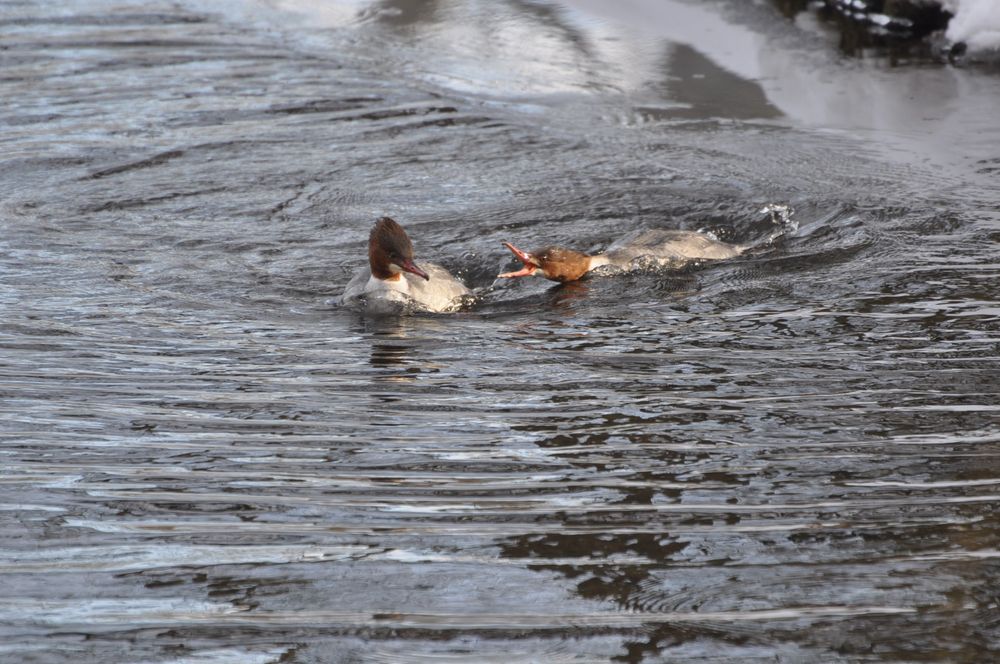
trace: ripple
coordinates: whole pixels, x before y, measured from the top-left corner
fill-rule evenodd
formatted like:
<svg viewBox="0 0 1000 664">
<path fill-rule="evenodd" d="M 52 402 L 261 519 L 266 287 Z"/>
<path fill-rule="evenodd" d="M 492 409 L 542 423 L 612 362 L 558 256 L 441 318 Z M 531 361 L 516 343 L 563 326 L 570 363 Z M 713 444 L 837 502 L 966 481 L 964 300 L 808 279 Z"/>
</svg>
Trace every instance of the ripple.
<svg viewBox="0 0 1000 664">
<path fill-rule="evenodd" d="M 685 622 L 717 623 L 851 618 L 861 616 L 892 615 L 914 613 L 914 608 L 882 606 L 808 606 L 789 609 L 724 612 L 699 612 L 558 614 L 425 613 L 421 614 L 312 611 L 280 612 L 257 612 L 223 603 L 189 602 L 180 599 L 140 600 L 117 598 L 113 600 L 82 602 L 39 602 L 14 598 L 0 615 L 13 624 L 97 626 L 122 624 L 171 626 L 204 623 L 218 625 L 325 625 L 331 628 L 384 627 L 395 629 L 421 629 L 438 631 L 465 630 L 539 631 L 597 627 L 628 628 L 660 623 Z"/>
</svg>

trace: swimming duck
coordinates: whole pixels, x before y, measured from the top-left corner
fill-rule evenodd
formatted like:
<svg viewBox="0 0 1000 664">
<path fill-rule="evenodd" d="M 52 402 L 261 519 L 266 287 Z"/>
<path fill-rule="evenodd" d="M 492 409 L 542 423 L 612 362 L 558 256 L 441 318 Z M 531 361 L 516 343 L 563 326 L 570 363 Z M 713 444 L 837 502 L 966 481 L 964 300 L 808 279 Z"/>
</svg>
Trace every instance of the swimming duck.
<svg viewBox="0 0 1000 664">
<path fill-rule="evenodd" d="M 528 253 L 507 242 L 503 243 L 524 266 L 521 270 L 498 274 L 499 278 L 510 278 L 530 276 L 537 274 L 554 281 L 567 282 L 578 280 L 590 271 L 602 266 L 609 265 L 627 270 L 634 268 L 636 259 L 651 259 L 659 265 L 676 265 L 699 259 L 728 259 L 739 255 L 748 247 L 725 243 L 699 232 L 679 230 L 653 229 L 633 233 L 610 246 L 606 252 L 593 255 L 558 246 L 548 246 Z"/>
<path fill-rule="evenodd" d="M 425 311 L 442 312 L 457 309 L 462 303 L 459 298 L 470 293 L 469 289 L 441 266 L 421 261 L 421 267 L 415 263 L 412 244 L 405 230 L 394 220 L 387 216 L 377 220 L 370 233 L 368 247 L 369 267 L 359 270 L 348 283 L 340 299 L 340 303 L 347 306 L 363 306 L 369 313 L 397 313 L 408 304 L 414 304 Z"/>
</svg>

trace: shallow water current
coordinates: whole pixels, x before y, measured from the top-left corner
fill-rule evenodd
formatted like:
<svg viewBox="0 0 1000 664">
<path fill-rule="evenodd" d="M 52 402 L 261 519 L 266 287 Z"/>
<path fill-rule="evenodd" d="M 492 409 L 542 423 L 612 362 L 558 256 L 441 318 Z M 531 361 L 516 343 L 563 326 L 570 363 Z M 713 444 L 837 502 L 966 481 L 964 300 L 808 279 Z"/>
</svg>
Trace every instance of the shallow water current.
<svg viewBox="0 0 1000 664">
<path fill-rule="evenodd" d="M 1000 120 L 1000 77 L 994 69 L 841 57 L 834 36 L 808 11 L 789 18 L 768 2 L 388 0 L 181 3 L 164 0 L 73 0 L 61 3 L 0 3 L 0 661 L 181 663 L 380 662 L 987 661 L 1000 645 Z M 335 297 L 366 258 L 367 231 L 382 214 L 395 217 L 413 237 L 417 258 L 443 263 L 477 290 L 477 302 L 455 314 L 368 318 L 336 306 Z M 564 287 L 540 279 L 494 280 L 513 266 L 502 240 L 531 248 L 553 242 L 595 252 L 639 228 L 705 229 L 756 249 L 734 260 L 587 279 Z M 790 205 L 794 229 L 775 241 L 767 204 Z"/>
</svg>

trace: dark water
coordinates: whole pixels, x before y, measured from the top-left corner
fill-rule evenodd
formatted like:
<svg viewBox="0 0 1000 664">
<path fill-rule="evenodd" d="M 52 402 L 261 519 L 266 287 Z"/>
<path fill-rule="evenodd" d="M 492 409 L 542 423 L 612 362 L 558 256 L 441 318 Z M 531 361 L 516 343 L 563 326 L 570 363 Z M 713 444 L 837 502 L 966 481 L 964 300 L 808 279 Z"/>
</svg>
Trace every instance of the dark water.
<svg viewBox="0 0 1000 664">
<path fill-rule="evenodd" d="M 0 2 L 0 456 L 0 660 L 12 662 L 369 662 L 987 661 L 1000 643 L 1000 351 L 999 76 L 988 68 L 890 67 L 877 56 L 841 60 L 833 37 L 807 11 L 788 21 L 773 5 L 717 2 L 599 3 L 440 1 L 229 3 L 80 0 L 68 3 Z M 492 283 L 508 257 L 500 241 L 599 249 L 637 227 L 710 228 L 731 241 L 752 242 L 773 230 L 762 205 L 791 204 L 798 231 L 735 261 L 554 286 L 541 280 Z M 479 290 L 479 303 L 461 314 L 368 320 L 329 304 L 360 265 L 371 220 L 387 213 L 408 227 L 419 256 L 446 264 Z"/>
</svg>

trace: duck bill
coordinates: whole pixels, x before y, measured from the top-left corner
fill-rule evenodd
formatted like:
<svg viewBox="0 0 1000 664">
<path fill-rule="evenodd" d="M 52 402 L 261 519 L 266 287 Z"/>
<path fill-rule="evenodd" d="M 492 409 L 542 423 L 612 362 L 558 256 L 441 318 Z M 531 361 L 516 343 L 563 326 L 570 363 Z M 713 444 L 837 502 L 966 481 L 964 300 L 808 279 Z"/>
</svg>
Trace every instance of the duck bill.
<svg viewBox="0 0 1000 664">
<path fill-rule="evenodd" d="M 514 255 L 519 260 L 525 265 L 521 270 L 499 274 L 497 278 L 511 278 L 531 276 L 534 275 L 538 267 L 527 252 L 522 251 L 510 243 L 504 242 L 504 246 L 508 248 Z"/>
<path fill-rule="evenodd" d="M 403 259 L 399 264 L 400 269 L 406 272 L 412 273 L 429 281 L 430 278 L 428 274 L 409 259 Z"/>
</svg>

